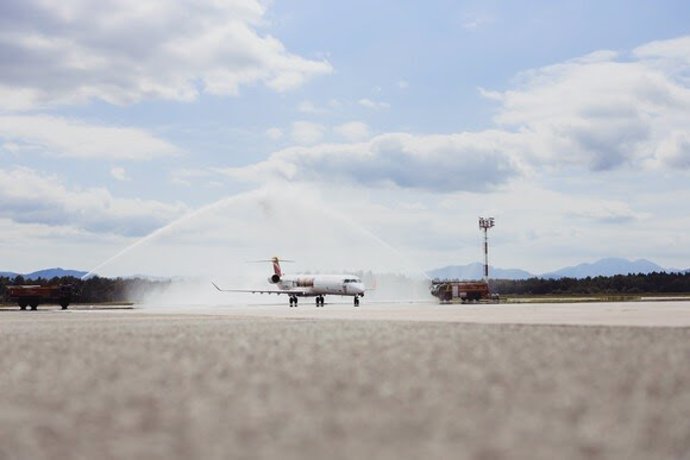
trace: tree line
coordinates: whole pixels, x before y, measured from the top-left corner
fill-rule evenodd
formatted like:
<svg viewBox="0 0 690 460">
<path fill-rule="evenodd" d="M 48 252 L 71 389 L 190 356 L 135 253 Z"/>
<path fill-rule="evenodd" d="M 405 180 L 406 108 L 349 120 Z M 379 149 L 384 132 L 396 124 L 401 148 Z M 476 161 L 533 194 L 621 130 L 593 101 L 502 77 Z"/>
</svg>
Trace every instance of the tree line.
<svg viewBox="0 0 690 460">
<path fill-rule="evenodd" d="M 690 293 L 690 272 L 680 273 L 652 272 L 648 274 L 635 274 L 578 278 L 561 278 L 557 279 L 533 278 L 522 280 L 490 280 L 490 291 L 504 295 L 602 295 L 671 294 Z"/>
<path fill-rule="evenodd" d="M 0 301 L 5 303 L 9 302 L 7 286 L 28 284 L 37 285 L 71 285 L 75 294 L 73 302 L 82 303 L 102 303 L 135 302 L 142 299 L 146 292 L 168 286 L 172 281 L 155 281 L 139 278 L 104 278 L 96 276 L 84 280 L 73 277 L 55 277 L 51 279 L 40 278 L 27 280 L 20 275 L 14 278 L 0 277 Z"/>
<path fill-rule="evenodd" d="M 490 291 L 502 295 L 624 295 L 649 294 L 673 294 L 690 293 L 690 273 L 675 273 L 655 272 L 647 274 L 636 274 L 589 277 L 580 279 L 570 278 L 549 279 L 536 277 L 522 280 L 490 280 Z M 173 281 L 157 281 L 139 278 L 103 278 L 95 276 L 85 280 L 73 277 L 56 277 L 49 280 L 41 278 L 26 281 L 21 275 L 15 278 L 0 277 L 0 301 L 8 303 L 7 286 L 24 284 L 53 285 L 69 284 L 73 286 L 76 296 L 74 301 L 80 303 L 99 303 L 136 302 L 142 299 L 146 293 L 166 288 Z"/>
</svg>

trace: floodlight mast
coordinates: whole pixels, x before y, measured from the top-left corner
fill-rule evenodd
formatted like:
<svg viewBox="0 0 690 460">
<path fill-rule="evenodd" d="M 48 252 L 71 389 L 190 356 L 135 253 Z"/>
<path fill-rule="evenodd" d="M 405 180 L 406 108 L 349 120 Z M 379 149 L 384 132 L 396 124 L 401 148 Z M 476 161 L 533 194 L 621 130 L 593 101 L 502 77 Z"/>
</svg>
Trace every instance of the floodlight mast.
<svg viewBox="0 0 690 460">
<path fill-rule="evenodd" d="M 495 224 L 494 217 L 485 218 L 483 217 L 479 217 L 479 227 L 484 233 L 484 281 L 488 283 L 489 275 L 488 249 L 488 229 L 492 228 Z"/>
</svg>

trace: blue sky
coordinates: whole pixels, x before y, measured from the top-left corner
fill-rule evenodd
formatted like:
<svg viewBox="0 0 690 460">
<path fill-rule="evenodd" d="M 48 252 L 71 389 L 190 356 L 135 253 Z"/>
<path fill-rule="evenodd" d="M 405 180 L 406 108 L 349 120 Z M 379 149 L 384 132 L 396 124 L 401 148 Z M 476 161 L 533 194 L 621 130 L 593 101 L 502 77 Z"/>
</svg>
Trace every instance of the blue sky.
<svg viewBox="0 0 690 460">
<path fill-rule="evenodd" d="M 650 259 L 667 267 L 690 268 L 690 176 L 690 5 L 680 1 L 637 2 L 357 1 L 334 4 L 314 1 L 260 2 L 249 0 L 177 2 L 46 2 L 5 0 L 0 7 L 0 260 L 1 270 L 28 271 L 58 265 L 88 270 L 148 234 L 213 203 L 269 189 L 279 206 L 303 206 L 280 198 L 283 189 L 315 209 L 328 209 L 353 221 L 425 268 L 480 260 L 477 215 L 495 215 L 498 226 L 492 230 L 492 260 L 496 265 L 538 272 L 608 256 Z M 300 249 L 278 241 L 301 239 L 299 227 L 287 233 L 274 221 L 279 238 L 262 248 L 255 229 L 245 227 L 243 245 L 263 257 Z M 141 272 L 169 272 L 171 263 L 152 256 Z M 221 247 L 227 242 L 213 237 L 197 243 L 199 251 Z M 302 241 L 301 251 L 318 252 Z M 216 227 L 219 234 L 240 230 Z M 346 257 L 333 249 L 331 258 Z"/>
</svg>

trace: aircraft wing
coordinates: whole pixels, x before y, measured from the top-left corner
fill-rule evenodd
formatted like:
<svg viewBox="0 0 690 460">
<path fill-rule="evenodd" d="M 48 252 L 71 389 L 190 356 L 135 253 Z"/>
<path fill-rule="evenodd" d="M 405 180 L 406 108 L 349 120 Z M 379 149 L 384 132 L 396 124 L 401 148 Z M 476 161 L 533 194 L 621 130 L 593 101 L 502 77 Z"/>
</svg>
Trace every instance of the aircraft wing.
<svg viewBox="0 0 690 460">
<path fill-rule="evenodd" d="M 219 291 L 224 292 L 237 292 L 259 294 L 274 294 L 279 295 L 281 294 L 292 295 L 300 297 L 307 296 L 312 296 L 311 292 L 307 289 L 301 289 L 299 288 L 286 290 L 272 289 L 274 290 L 260 289 L 223 289 L 219 287 L 219 286 L 212 282 L 213 286 Z"/>
</svg>

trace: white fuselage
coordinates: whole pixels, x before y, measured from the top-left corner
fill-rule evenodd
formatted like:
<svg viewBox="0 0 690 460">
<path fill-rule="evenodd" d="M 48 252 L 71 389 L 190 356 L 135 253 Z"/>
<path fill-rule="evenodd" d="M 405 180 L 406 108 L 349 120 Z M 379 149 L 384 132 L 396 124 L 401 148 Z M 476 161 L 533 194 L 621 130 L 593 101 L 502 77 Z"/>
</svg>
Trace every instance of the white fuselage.
<svg viewBox="0 0 690 460">
<path fill-rule="evenodd" d="M 277 284 L 282 290 L 293 290 L 309 296 L 328 295 L 361 296 L 366 292 L 364 285 L 359 278 L 353 275 L 308 275 L 284 275 Z"/>
</svg>

